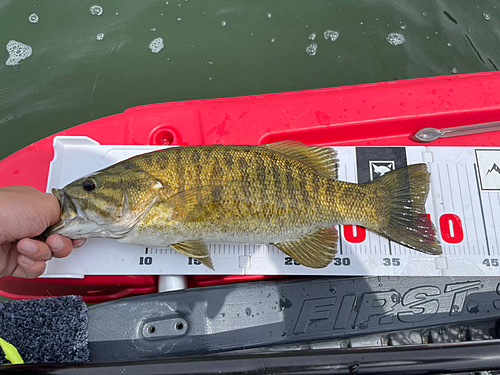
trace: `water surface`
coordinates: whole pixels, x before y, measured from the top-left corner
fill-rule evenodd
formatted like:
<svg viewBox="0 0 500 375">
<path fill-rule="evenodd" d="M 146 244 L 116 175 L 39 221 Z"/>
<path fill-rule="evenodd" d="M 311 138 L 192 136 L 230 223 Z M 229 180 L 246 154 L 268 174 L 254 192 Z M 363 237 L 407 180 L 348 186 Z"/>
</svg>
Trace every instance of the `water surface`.
<svg viewBox="0 0 500 375">
<path fill-rule="evenodd" d="M 160 102 L 257 94 L 328 87 L 390 80 L 495 70 L 500 66 L 500 5 L 495 1 L 446 0 L 429 2 L 403 1 L 312 1 L 216 0 L 122 1 L 98 0 L 94 1 L 56 0 L 45 2 L 0 0 L 0 158 L 55 132 L 101 117 L 121 112 L 128 107 Z M 32 48 L 31 56 L 19 60 L 22 50 L 9 61 L 7 46 L 11 40 Z"/>
</svg>

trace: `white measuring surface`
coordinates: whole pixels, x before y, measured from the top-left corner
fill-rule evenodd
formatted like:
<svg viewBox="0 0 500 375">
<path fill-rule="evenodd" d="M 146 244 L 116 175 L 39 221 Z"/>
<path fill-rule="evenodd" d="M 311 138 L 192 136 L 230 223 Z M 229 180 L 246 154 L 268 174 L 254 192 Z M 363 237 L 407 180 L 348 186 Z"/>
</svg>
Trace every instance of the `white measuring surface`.
<svg viewBox="0 0 500 375">
<path fill-rule="evenodd" d="M 443 256 L 431 256 L 407 248 L 361 228 L 349 226 L 339 226 L 340 242 L 336 258 L 327 268 L 313 269 L 300 265 L 271 245 L 245 245 L 209 244 L 215 271 L 169 248 L 151 248 L 123 244 L 111 239 L 91 239 L 65 259 L 53 259 L 48 262 L 45 277 L 81 277 L 88 275 L 180 275 L 207 274 L 332 275 L 368 275 L 463 276 L 500 276 L 500 148 L 446 147 L 336 147 L 340 161 L 339 180 L 357 182 L 363 174 L 372 178 L 405 164 L 427 163 L 431 176 L 431 189 L 426 204 L 426 209 L 437 230 L 436 234 L 442 244 Z M 150 146 L 117 146 L 101 145 L 87 137 L 56 137 L 54 141 L 55 157 L 50 167 L 47 189 L 60 188 L 78 178 L 132 156 L 162 148 Z"/>
</svg>

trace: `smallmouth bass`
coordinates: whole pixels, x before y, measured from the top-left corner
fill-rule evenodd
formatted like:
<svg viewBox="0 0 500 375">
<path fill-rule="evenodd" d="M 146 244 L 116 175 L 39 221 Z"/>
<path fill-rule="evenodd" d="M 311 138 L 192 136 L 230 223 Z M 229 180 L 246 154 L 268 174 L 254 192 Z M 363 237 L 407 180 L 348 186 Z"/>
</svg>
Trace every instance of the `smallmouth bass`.
<svg viewBox="0 0 500 375">
<path fill-rule="evenodd" d="M 47 230 L 45 236 L 57 233 L 73 239 L 99 237 L 113 238 L 123 243 L 154 247 L 170 247 L 180 253 L 194 258 L 214 269 L 206 243 L 240 243 L 272 244 L 304 266 L 315 268 L 325 267 L 332 262 L 337 251 L 338 235 L 335 224 L 347 224 L 363 226 L 391 240 L 416 250 L 435 255 L 441 254 L 441 247 L 434 234 L 434 227 L 425 213 L 424 207 L 429 188 L 429 174 L 425 164 L 416 164 L 390 172 L 369 183 L 355 184 L 337 180 L 337 153 L 332 148 L 308 146 L 296 141 L 284 141 L 260 146 L 227 146 L 223 145 L 176 147 L 135 156 L 77 180 L 60 189 L 52 189 L 61 206 L 61 221 Z"/>
</svg>

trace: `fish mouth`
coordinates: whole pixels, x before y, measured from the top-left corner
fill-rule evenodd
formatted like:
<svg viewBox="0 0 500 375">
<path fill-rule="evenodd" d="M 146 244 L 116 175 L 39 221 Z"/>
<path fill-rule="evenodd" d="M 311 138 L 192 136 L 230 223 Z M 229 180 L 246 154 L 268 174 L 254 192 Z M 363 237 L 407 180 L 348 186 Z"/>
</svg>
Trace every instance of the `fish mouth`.
<svg viewBox="0 0 500 375">
<path fill-rule="evenodd" d="M 53 188 L 51 191 L 54 196 L 58 199 L 60 206 L 61 204 L 62 198 L 65 194 L 63 193 L 65 192 L 61 190 L 63 189 L 57 189 Z"/>
<path fill-rule="evenodd" d="M 58 199 L 60 207 L 61 215 L 61 220 L 57 223 L 48 228 L 42 235 L 46 238 L 52 234 L 56 234 L 67 235 L 68 224 L 75 222 L 80 222 L 84 220 L 83 213 L 79 205 L 75 202 L 61 189 L 52 189 L 52 194 Z"/>
<path fill-rule="evenodd" d="M 59 202 L 61 211 L 61 217 L 62 221 L 67 221 L 72 220 L 78 217 L 82 218 L 84 217 L 83 213 L 79 204 L 72 199 L 66 194 L 64 190 L 60 189 L 52 189 L 52 194 L 55 195 Z"/>
</svg>

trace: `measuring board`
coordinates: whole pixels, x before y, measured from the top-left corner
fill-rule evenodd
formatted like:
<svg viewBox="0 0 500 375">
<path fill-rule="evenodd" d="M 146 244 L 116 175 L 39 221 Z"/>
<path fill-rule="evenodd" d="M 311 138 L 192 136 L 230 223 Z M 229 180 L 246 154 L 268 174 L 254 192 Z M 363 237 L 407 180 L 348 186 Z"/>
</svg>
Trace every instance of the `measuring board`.
<svg viewBox="0 0 500 375">
<path fill-rule="evenodd" d="M 245 245 L 209 244 L 215 271 L 201 265 L 199 261 L 177 253 L 169 248 L 152 248 L 122 244 L 112 239 L 89 239 L 83 247 L 75 250 L 68 258 L 49 260 L 44 277 L 82 277 L 86 275 L 142 275 L 247 274 L 291 275 L 372 275 L 459 276 L 500 275 L 500 148 L 446 147 L 351 147 L 336 147 L 339 160 L 339 180 L 351 182 L 366 182 L 388 171 L 412 164 L 426 162 L 431 173 L 431 190 L 425 206 L 437 230 L 437 236 L 442 244 L 443 256 L 426 255 L 388 240 L 363 228 L 349 225 L 339 227 L 340 240 L 336 258 L 327 268 L 313 269 L 302 266 L 271 245 Z M 163 148 L 156 146 L 117 146 L 101 145 L 87 137 L 55 137 L 54 142 L 55 156 L 50 168 L 47 189 L 60 188 L 78 178 L 135 155 Z"/>
</svg>

